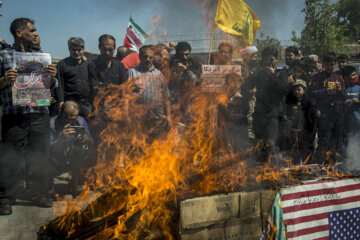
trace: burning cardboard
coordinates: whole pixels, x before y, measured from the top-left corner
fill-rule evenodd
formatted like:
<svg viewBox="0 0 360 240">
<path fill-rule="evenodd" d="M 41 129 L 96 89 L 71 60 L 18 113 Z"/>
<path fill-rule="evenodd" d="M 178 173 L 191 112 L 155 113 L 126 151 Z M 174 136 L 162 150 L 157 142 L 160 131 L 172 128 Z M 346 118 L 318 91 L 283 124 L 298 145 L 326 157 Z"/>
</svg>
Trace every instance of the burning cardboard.
<svg viewBox="0 0 360 240">
<path fill-rule="evenodd" d="M 268 213 L 274 200 L 275 192 L 270 190 L 266 191 L 260 191 L 234 193 L 195 198 L 186 200 L 180 203 L 180 221 L 181 227 L 180 234 L 182 240 L 195 239 L 201 240 L 220 239 L 250 239 L 259 238 L 265 226 Z"/>
</svg>

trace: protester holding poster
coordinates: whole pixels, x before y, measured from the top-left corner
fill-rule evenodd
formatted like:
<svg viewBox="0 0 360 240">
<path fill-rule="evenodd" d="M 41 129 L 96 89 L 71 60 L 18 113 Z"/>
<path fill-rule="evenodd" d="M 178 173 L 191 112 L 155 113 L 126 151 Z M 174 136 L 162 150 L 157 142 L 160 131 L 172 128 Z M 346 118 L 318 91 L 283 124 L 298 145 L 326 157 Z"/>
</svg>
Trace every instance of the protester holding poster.
<svg viewBox="0 0 360 240">
<path fill-rule="evenodd" d="M 224 146 L 218 146 L 229 148 L 231 151 L 236 153 L 248 147 L 247 134 L 245 104 L 243 96 L 241 94 L 241 86 L 243 82 L 242 73 L 242 66 L 238 65 L 232 64 L 232 59 L 233 47 L 231 43 L 227 42 L 220 42 L 218 49 L 218 53 L 214 57 L 214 63 L 218 65 L 202 65 L 201 86 L 202 91 L 211 94 L 225 94 L 227 98 L 226 104 L 219 104 L 216 108 L 216 117 L 217 121 L 216 126 L 216 135 L 219 136 L 219 142 L 224 144 Z"/>
<path fill-rule="evenodd" d="M 44 72 L 45 67 L 51 63 L 51 59 L 50 54 L 46 53 L 32 53 L 14 52 L 13 67 L 17 70 L 18 74 L 17 78 L 12 87 L 12 104 L 15 106 L 50 106 L 50 78 L 51 78 L 48 74 Z"/>
<path fill-rule="evenodd" d="M 40 95 L 41 102 L 33 98 L 38 92 L 34 90 L 30 101 L 16 101 L 20 99 L 13 95 L 14 86 L 21 87 L 34 81 L 40 85 L 40 82 L 47 83 L 52 87 L 56 86 L 56 67 L 47 60 L 40 64 L 35 62 L 29 65 L 31 72 L 42 71 L 49 76 L 49 80 L 39 76 L 39 75 L 24 79 L 23 68 L 18 66 L 18 70 L 15 65 L 25 63 L 26 68 L 30 61 L 15 61 L 19 53 L 28 53 L 32 57 L 40 56 L 38 52 L 32 48 L 38 40 L 38 35 L 34 25 L 34 21 L 27 18 L 17 18 L 11 24 L 10 30 L 14 38 L 14 42 L 13 46 L 0 52 L 0 94 L 3 108 L 2 131 L 2 138 L 6 151 L 1 155 L 0 182 L 0 215 L 7 215 L 12 213 L 11 206 L 15 198 L 21 193 L 30 192 L 30 198 L 36 206 L 47 207 L 51 204 L 48 194 L 49 186 L 48 172 L 49 146 L 50 131 L 49 114 L 47 103 L 49 99 L 48 90 L 44 90 Z M 24 190 L 24 176 L 21 175 L 25 160 L 26 188 Z M 51 56 L 46 55 L 48 59 Z M 44 59 L 41 55 L 40 59 Z M 17 105 L 21 102 L 21 106 Z"/>
</svg>

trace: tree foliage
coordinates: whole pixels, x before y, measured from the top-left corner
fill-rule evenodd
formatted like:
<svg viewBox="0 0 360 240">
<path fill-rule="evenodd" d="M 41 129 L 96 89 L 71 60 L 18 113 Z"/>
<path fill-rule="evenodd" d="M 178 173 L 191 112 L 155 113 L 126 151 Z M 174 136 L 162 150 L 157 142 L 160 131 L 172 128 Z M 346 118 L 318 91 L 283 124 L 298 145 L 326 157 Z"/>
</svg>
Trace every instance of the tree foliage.
<svg viewBox="0 0 360 240">
<path fill-rule="evenodd" d="M 292 32 L 292 41 L 297 43 L 305 54 L 309 54 L 314 53 L 320 55 L 324 54 L 325 52 L 332 51 L 339 53 L 346 51 L 346 47 L 344 45 L 348 43 L 354 43 L 360 40 L 360 4 L 359 0 L 340 0 L 336 3 L 331 3 L 331 0 L 305 0 L 305 7 L 302 11 L 305 16 L 305 27 L 301 33 L 301 37 L 296 36 L 295 32 Z"/>
<path fill-rule="evenodd" d="M 305 28 L 301 31 L 301 36 L 299 39 L 293 31 L 293 35 L 292 40 L 298 43 L 301 49 L 304 54 L 315 54 L 322 55 L 327 52 L 331 51 L 336 52 L 343 52 L 342 46 L 351 40 L 345 34 L 348 30 L 348 26 L 344 24 L 339 24 L 338 9 L 338 4 L 332 4 L 330 0 L 305 0 L 305 7 L 302 11 L 305 16 Z"/>
<path fill-rule="evenodd" d="M 347 28 L 345 32 L 344 31 L 345 36 L 354 41 L 356 41 L 360 40 L 360 1 L 358 0 L 339 0 L 339 1 L 336 6 L 337 9 L 338 25 L 346 26 Z"/>
<path fill-rule="evenodd" d="M 260 38 L 255 39 L 254 44 L 258 49 L 259 53 L 261 53 L 264 48 L 270 46 L 274 47 L 278 49 L 279 53 L 281 52 L 281 41 L 275 38 L 268 36 L 265 39 L 263 33 L 260 33 Z M 280 55 L 279 56 L 280 58 Z"/>
</svg>

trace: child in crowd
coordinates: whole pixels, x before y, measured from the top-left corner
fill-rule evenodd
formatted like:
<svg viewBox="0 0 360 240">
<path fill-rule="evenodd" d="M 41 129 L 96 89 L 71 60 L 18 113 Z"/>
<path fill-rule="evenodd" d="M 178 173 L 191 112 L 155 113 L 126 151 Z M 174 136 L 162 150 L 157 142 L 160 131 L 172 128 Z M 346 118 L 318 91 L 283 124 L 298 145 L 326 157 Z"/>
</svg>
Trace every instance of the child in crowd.
<svg viewBox="0 0 360 240">
<path fill-rule="evenodd" d="M 343 118 L 344 116 L 344 86 L 341 78 L 338 74 L 334 72 L 337 62 L 337 58 L 335 53 L 326 53 L 323 58 L 323 64 L 324 70 L 315 75 L 314 76 L 309 91 L 310 96 L 316 109 L 316 114 L 319 119 L 318 124 L 318 147 L 316 151 L 316 156 L 315 160 L 319 163 L 325 162 L 326 157 L 326 153 L 330 151 L 334 152 L 342 153 L 342 144 L 344 124 Z"/>
<path fill-rule="evenodd" d="M 299 164 L 305 161 L 309 155 L 311 156 L 314 150 L 313 145 L 314 128 L 316 119 L 315 114 L 315 110 L 311 102 L 305 94 L 307 86 L 305 80 L 298 79 L 290 85 L 290 89 L 283 102 L 282 126 L 281 143 L 280 141 L 281 150 L 291 154 L 294 164 Z"/>
<path fill-rule="evenodd" d="M 306 82 L 308 87 L 311 85 L 311 81 L 312 81 L 314 75 L 318 73 L 318 66 L 316 62 L 310 58 L 309 59 L 308 57 L 304 59 L 304 73 L 301 78 L 302 79 Z"/>
</svg>

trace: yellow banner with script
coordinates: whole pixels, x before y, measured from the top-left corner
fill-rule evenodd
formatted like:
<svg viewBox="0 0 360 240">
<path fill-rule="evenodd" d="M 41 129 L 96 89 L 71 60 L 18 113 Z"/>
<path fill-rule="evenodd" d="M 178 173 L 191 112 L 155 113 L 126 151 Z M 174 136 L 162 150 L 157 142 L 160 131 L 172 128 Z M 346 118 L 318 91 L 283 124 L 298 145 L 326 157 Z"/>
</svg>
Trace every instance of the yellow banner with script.
<svg viewBox="0 0 360 240">
<path fill-rule="evenodd" d="M 219 0 L 216 13 L 215 22 L 220 29 L 229 34 L 235 38 L 243 45 L 252 45 L 254 41 L 255 35 L 257 30 L 261 28 L 261 24 L 259 19 L 248 5 L 242 0 Z"/>
</svg>

